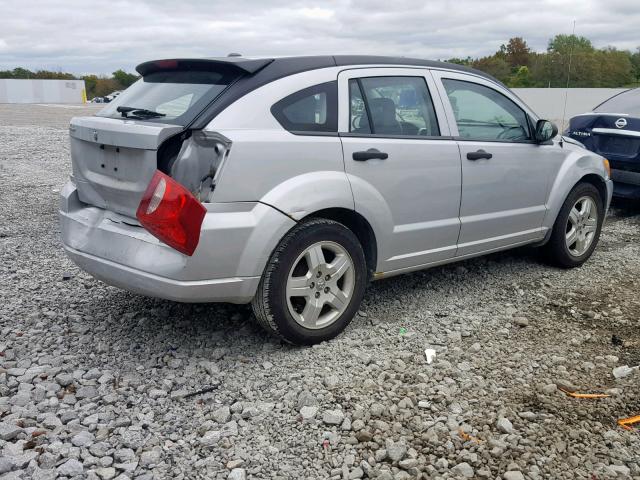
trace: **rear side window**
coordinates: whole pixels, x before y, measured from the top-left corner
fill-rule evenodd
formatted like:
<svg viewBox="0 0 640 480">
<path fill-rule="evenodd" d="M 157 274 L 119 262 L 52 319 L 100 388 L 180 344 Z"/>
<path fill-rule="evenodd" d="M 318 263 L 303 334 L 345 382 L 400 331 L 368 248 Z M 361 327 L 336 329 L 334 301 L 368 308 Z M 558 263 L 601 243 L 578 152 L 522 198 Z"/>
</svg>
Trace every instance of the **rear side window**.
<svg viewBox="0 0 640 480">
<path fill-rule="evenodd" d="M 409 136 L 439 136 L 440 134 L 433 103 L 424 77 L 371 77 L 349 80 L 350 102 L 350 131 L 354 133 Z"/>
<path fill-rule="evenodd" d="M 146 121 L 187 125 L 212 101 L 216 98 L 233 82 L 238 78 L 239 73 L 223 69 L 215 71 L 201 70 L 179 70 L 157 71 L 146 75 L 128 88 L 98 113 L 100 117 L 123 118 L 122 114 L 116 110 L 120 106 L 146 110 L 154 114 L 128 114 L 129 118 Z"/>
<path fill-rule="evenodd" d="M 482 140 L 512 142 L 527 141 L 531 139 L 529 124 L 527 115 L 519 106 L 505 96 L 491 88 L 471 82 L 448 79 L 442 80 L 455 116 L 460 138 L 472 140 Z"/>
<path fill-rule="evenodd" d="M 337 82 L 333 81 L 306 88 L 284 98 L 272 106 L 271 112 L 280 124 L 287 130 L 293 132 L 305 132 L 309 133 L 320 132 L 337 132 Z"/>
</svg>

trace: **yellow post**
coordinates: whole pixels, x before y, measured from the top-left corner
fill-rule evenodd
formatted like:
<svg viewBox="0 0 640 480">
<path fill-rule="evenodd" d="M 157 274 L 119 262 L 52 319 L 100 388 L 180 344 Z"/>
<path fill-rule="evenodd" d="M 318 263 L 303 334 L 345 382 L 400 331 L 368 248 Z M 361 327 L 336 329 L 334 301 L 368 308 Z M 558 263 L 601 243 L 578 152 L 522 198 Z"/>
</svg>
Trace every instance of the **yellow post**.
<svg viewBox="0 0 640 480">
<path fill-rule="evenodd" d="M 82 89 L 82 104 L 87 103 L 86 89 Z"/>
</svg>

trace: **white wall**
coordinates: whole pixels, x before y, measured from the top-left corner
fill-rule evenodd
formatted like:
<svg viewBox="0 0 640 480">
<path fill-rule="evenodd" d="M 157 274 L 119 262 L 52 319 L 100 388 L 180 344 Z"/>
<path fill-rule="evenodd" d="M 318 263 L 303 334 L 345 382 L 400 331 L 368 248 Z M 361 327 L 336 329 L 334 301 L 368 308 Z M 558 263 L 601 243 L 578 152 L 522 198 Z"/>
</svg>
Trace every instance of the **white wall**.
<svg viewBox="0 0 640 480">
<path fill-rule="evenodd" d="M 51 80 L 29 79 L 0 79 L 0 103 L 52 103 L 75 104 L 83 103 L 85 99 L 85 85 L 84 80 Z"/>
<path fill-rule="evenodd" d="M 563 113 L 565 97 L 567 93 L 566 121 L 578 114 L 588 112 L 601 103 L 612 96 L 625 90 L 618 88 L 571 88 L 567 90 L 563 88 L 514 88 L 513 91 L 536 113 L 542 118 L 554 121 L 559 125 L 563 117 Z"/>
</svg>

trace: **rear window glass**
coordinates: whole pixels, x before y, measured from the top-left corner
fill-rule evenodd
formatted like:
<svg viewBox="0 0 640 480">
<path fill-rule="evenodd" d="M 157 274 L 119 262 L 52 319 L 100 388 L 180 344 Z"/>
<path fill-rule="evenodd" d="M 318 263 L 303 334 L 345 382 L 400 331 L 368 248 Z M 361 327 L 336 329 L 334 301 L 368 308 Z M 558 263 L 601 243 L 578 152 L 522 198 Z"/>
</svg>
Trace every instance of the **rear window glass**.
<svg viewBox="0 0 640 480">
<path fill-rule="evenodd" d="M 285 129 L 294 132 L 337 132 L 337 83 L 333 81 L 317 85 L 301 90 L 286 97 L 272 106 L 271 111 L 274 116 Z"/>
<path fill-rule="evenodd" d="M 628 90 L 609 99 L 597 106 L 594 110 L 595 112 L 604 113 L 612 113 L 627 114 L 636 116 L 640 116 L 640 88 L 636 89 Z"/>
<path fill-rule="evenodd" d="M 150 73 L 129 87 L 97 114 L 102 117 L 123 118 L 123 114 L 117 111 L 117 107 L 129 107 L 158 113 L 158 116 L 150 113 L 138 114 L 134 111 L 127 114 L 130 119 L 185 125 L 189 123 L 232 82 L 237 78 L 239 74 L 222 71 L 202 71 L 198 70 L 182 71 L 162 71 Z"/>
</svg>

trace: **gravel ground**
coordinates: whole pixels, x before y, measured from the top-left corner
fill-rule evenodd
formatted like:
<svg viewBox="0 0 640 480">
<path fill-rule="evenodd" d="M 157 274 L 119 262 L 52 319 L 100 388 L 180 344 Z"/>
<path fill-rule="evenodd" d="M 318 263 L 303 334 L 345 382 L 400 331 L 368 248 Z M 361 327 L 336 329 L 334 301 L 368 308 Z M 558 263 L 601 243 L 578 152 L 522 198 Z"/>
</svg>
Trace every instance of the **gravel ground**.
<svg viewBox="0 0 640 480">
<path fill-rule="evenodd" d="M 640 414 L 640 371 L 615 380 L 613 367 L 640 365 L 640 207 L 620 204 L 610 214 L 596 255 L 580 270 L 562 271 L 544 265 L 533 250 L 524 249 L 373 283 L 360 312 L 346 332 L 333 341 L 310 348 L 294 348 L 268 337 L 254 323 L 246 306 L 179 304 L 132 295 L 94 280 L 69 262 L 60 247 L 56 197 L 70 170 L 66 125 L 70 116 L 94 112 L 96 107 L 4 106 L 0 110 L 0 478 L 177 479 L 412 479 L 416 478 L 567 479 L 640 478 L 640 428 L 628 431 L 616 426 L 616 419 Z M 558 386 L 583 392 L 608 392 L 609 399 L 569 398 Z M 436 360 L 427 365 L 424 349 L 436 349 Z"/>
</svg>

